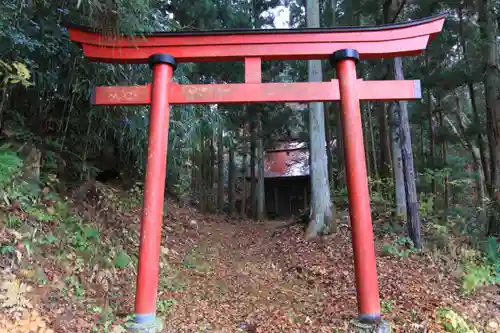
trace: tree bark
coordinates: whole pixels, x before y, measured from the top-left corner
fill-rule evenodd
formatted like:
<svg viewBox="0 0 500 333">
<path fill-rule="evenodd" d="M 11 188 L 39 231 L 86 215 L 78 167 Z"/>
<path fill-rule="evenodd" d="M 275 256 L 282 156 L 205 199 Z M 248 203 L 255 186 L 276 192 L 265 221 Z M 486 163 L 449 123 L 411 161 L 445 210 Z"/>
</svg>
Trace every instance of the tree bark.
<svg viewBox="0 0 500 333">
<path fill-rule="evenodd" d="M 367 173 L 368 177 L 372 177 L 372 171 L 371 160 L 370 147 L 368 131 L 369 131 L 366 119 L 367 115 L 365 111 L 367 108 L 367 104 L 362 104 L 361 107 L 362 126 L 363 130 L 363 135 L 365 151 L 365 156 L 367 169 Z"/>
<path fill-rule="evenodd" d="M 325 139 L 327 147 L 326 151 L 327 153 L 327 168 L 328 180 L 329 184 L 334 183 L 334 175 L 333 168 L 334 170 L 333 153 L 333 148 L 329 145 L 332 140 L 332 128 L 330 120 L 330 115 L 332 112 L 334 113 L 339 110 L 336 110 L 334 102 L 324 102 L 324 112 L 325 134 Z M 336 25 L 336 20 L 337 0 L 329 0 L 329 14 L 330 14 L 326 21 L 329 22 L 329 26 L 332 27 Z M 328 13 L 328 11 L 324 12 Z"/>
<path fill-rule="evenodd" d="M 216 160 L 217 159 L 215 145 L 215 139 L 216 133 L 212 132 L 210 140 L 209 161 L 208 167 L 209 179 L 208 189 L 209 197 L 208 195 L 209 201 L 208 211 L 212 213 L 216 212 L 216 200 L 214 188 L 215 183 L 215 179 L 217 178 Z"/>
<path fill-rule="evenodd" d="M 257 213 L 257 178 L 256 167 L 257 163 L 256 158 L 256 151 L 257 141 L 255 121 L 255 113 L 254 115 L 255 110 L 251 107 L 248 108 L 251 120 L 250 125 L 250 170 L 251 184 L 250 188 L 251 196 L 251 201 L 250 205 L 252 214 L 251 213 L 252 218 L 255 218 Z"/>
<path fill-rule="evenodd" d="M 241 201 L 240 214 L 243 216 L 247 216 L 247 199 L 248 195 L 247 190 L 248 186 L 246 178 L 248 173 L 247 171 L 248 167 L 247 158 L 248 157 L 247 150 L 247 146 L 246 141 L 243 145 L 242 167 L 242 174 L 243 172 L 242 181 L 242 197 Z"/>
<path fill-rule="evenodd" d="M 378 111 L 380 131 L 379 143 L 380 145 L 380 175 L 382 179 L 391 177 L 391 159 L 390 152 L 389 129 L 385 105 L 385 103 L 380 102 L 376 102 L 376 104 Z"/>
<path fill-rule="evenodd" d="M 446 115 L 444 118 L 445 121 L 460 140 L 465 149 L 470 151 L 473 159 L 475 168 L 479 174 L 476 178 L 476 188 L 477 196 L 479 207 L 484 207 L 485 189 L 485 184 L 482 163 L 479 150 L 473 143 L 465 134 L 465 127 L 462 118 L 464 115 L 462 103 L 460 102 L 460 98 L 456 95 L 457 110 L 459 110 L 455 112 L 456 121 L 457 119 L 458 129 L 453 123 Z"/>
<path fill-rule="evenodd" d="M 390 108 L 392 114 L 393 124 L 391 124 L 391 129 L 393 160 L 393 169 L 395 185 L 395 193 L 396 215 L 401 218 L 406 219 L 407 210 L 406 201 L 405 178 L 403 169 L 402 150 L 400 137 L 401 127 L 399 109 L 397 105 L 393 103 Z"/>
<path fill-rule="evenodd" d="M 444 203 L 443 201 L 445 212 L 447 211 L 449 207 L 449 180 L 448 175 L 446 170 L 443 181 L 443 193 Z M 448 167 L 447 156 L 447 143 L 445 138 L 443 138 L 443 140 L 441 144 L 441 155 L 443 166 L 445 169 Z M 444 124 L 444 117 L 443 113 L 444 113 L 443 109 L 440 105 L 439 108 L 439 120 L 441 129 L 443 129 L 445 125 Z M 447 219 L 447 214 L 445 213 L 445 219 Z"/>
<path fill-rule="evenodd" d="M 401 129 L 400 136 L 402 151 L 402 161 L 404 173 L 407 205 L 407 227 L 409 236 L 416 248 L 422 248 L 421 233 L 421 224 L 419 214 L 419 208 L 418 199 L 415 181 L 415 175 L 411 137 L 407 105 L 407 101 L 401 101 L 398 103 L 400 109 L 399 118 Z M 403 67 L 401 59 L 399 57 L 394 59 L 394 72 L 396 80 L 404 80 Z"/>
<path fill-rule="evenodd" d="M 473 114 L 474 126 L 477 129 L 481 128 L 481 123 L 478 110 L 476 94 L 474 88 L 473 82 L 470 78 L 471 73 L 471 69 L 469 66 L 467 73 L 467 85 L 472 107 Z M 486 184 L 490 184 L 490 174 L 489 165 L 487 161 L 485 144 L 483 138 L 483 136 L 479 130 L 476 139 L 477 144 L 480 152 L 481 162 L 483 168 L 484 180 Z M 459 29 L 460 43 L 462 48 L 463 58 L 466 64 L 469 64 L 469 57 L 467 51 L 467 45 L 464 31 L 463 26 L 463 2 L 460 2 L 459 11 Z"/>
<path fill-rule="evenodd" d="M 494 203 L 492 213 L 489 220 L 488 231 L 488 235 L 500 235 L 500 223 L 498 218 L 500 211 L 500 117 L 500 96 L 497 84 L 500 77 L 500 70 L 497 57 L 498 53 L 497 46 L 497 31 L 494 16 L 495 15 L 493 5 L 491 0 L 478 1 L 479 5 L 479 20 L 480 30 L 484 44 L 483 50 L 484 60 L 486 71 L 484 77 L 485 97 L 487 113 L 487 129 L 489 145 L 490 161 L 490 179 L 489 194 Z"/>
<path fill-rule="evenodd" d="M 379 174 L 377 166 L 377 158 L 375 144 L 375 139 L 373 125 L 373 119 L 371 110 L 372 106 L 372 104 L 368 102 L 367 109 L 367 114 L 369 131 L 371 147 L 370 151 L 371 151 L 373 170 L 373 176 L 374 180 L 379 178 Z"/>
<path fill-rule="evenodd" d="M 217 200 L 217 209 L 219 213 L 223 212 L 224 208 L 224 201 L 225 193 L 224 189 L 225 185 L 224 176 L 225 175 L 224 170 L 224 155 L 223 134 L 223 130 L 222 126 L 218 129 L 217 156 L 217 166 L 218 174 L 217 178 L 218 184 L 217 182 L 218 187 Z"/>
<path fill-rule="evenodd" d="M 330 112 L 329 103 L 324 103 L 324 112 L 325 134 L 326 149 L 327 157 L 327 172 L 329 185 L 333 180 L 333 152 L 331 146 L 330 148 L 330 143 L 332 139 L 330 121 L 330 116 L 329 118 Z"/>
<path fill-rule="evenodd" d="M 427 94 L 428 108 L 428 120 L 429 142 L 429 156 L 427 161 L 430 168 L 434 171 L 436 164 L 436 153 L 435 148 L 436 142 L 435 127 L 433 114 L 434 112 L 432 96 L 430 89 L 427 89 L 426 96 Z M 432 176 L 431 187 L 433 195 L 437 195 L 437 184 L 434 176 Z"/>
<path fill-rule="evenodd" d="M 228 212 L 231 217 L 235 212 L 236 185 L 236 176 L 235 153 L 235 148 L 233 143 L 229 144 L 228 178 Z M 243 179 L 244 181 L 244 176 Z"/>
<path fill-rule="evenodd" d="M 0 137 L 3 133 L 4 117 L 4 111 L 6 108 L 7 103 L 9 95 L 8 92 L 8 87 L 2 87 L 4 88 L 0 88 L 1 92 L 0 107 Z"/>
<path fill-rule="evenodd" d="M 264 219 L 265 215 L 265 189 L 264 166 L 264 154 L 263 133 L 262 114 L 260 111 L 257 116 L 257 129 L 258 134 L 257 145 L 257 169 L 258 167 L 257 176 L 257 202 L 256 219 L 259 221 Z"/>
<path fill-rule="evenodd" d="M 200 167 L 202 176 L 201 181 L 201 187 L 200 191 L 201 195 L 200 198 L 200 202 L 201 210 L 205 212 L 209 210 L 209 198 L 210 170 L 209 166 L 210 162 L 210 149 L 203 150 L 203 148 L 200 153 Z M 209 145 L 210 143 L 209 139 L 204 135 L 202 138 L 202 143 L 203 141 L 202 147 Z"/>
<path fill-rule="evenodd" d="M 331 226 L 332 220 L 332 206 L 330 196 L 330 190 L 328 184 L 327 162 L 325 138 L 325 131 L 323 103 L 309 103 L 309 125 L 311 165 L 310 169 L 311 187 L 312 192 L 311 199 L 311 206 L 310 221 L 306 233 L 306 237 L 310 238 L 318 236 L 325 228 Z M 320 27 L 320 21 L 319 0 L 306 0 L 307 27 Z M 321 82 L 323 78 L 321 60 L 312 60 L 308 62 L 308 77 L 310 82 Z"/>
</svg>

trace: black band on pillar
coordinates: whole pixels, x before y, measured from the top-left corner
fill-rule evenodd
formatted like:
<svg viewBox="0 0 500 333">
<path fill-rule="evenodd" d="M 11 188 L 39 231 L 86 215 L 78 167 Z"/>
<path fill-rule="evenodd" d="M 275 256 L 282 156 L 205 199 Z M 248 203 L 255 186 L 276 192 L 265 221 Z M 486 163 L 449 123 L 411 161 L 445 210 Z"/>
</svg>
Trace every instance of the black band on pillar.
<svg viewBox="0 0 500 333">
<path fill-rule="evenodd" d="M 176 61 L 174 57 L 168 54 L 155 54 L 151 56 L 150 56 L 148 60 L 150 67 L 152 67 L 156 64 L 161 64 L 159 63 L 168 64 L 173 68 L 174 71 L 176 69 L 177 65 Z"/>
<path fill-rule="evenodd" d="M 356 63 L 358 63 L 360 59 L 360 56 L 358 52 L 354 49 L 344 49 L 334 52 L 329 58 L 330 62 L 333 67 L 336 63 L 341 60 L 351 59 L 355 60 Z"/>
</svg>

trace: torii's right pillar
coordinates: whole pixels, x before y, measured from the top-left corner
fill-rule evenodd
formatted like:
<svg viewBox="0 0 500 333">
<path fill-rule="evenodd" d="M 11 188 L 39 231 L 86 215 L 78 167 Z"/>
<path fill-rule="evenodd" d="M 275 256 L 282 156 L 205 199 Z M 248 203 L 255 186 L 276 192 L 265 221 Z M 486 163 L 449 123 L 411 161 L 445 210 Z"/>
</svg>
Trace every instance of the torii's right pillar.
<svg viewBox="0 0 500 333">
<path fill-rule="evenodd" d="M 370 203 L 370 199 L 362 127 L 359 96 L 357 85 L 356 65 L 359 61 L 359 53 L 353 49 L 346 49 L 335 52 L 330 59 L 336 70 L 339 83 L 341 110 L 341 120 L 343 129 L 344 149 L 344 155 L 349 204 L 349 209 L 352 237 L 359 318 L 361 322 L 376 324 L 381 323 L 381 316 L 375 252 Z"/>
</svg>

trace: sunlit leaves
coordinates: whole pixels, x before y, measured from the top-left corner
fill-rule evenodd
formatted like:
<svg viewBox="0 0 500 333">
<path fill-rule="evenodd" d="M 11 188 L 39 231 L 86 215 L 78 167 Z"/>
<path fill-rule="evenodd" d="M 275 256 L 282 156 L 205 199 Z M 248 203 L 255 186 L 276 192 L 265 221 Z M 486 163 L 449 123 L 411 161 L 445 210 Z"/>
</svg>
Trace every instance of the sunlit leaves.
<svg viewBox="0 0 500 333">
<path fill-rule="evenodd" d="M 20 62 L 14 62 L 9 64 L 0 59 L 0 78 L 1 82 L 0 84 L 0 88 L 4 86 L 13 85 L 19 83 L 26 87 L 33 85 L 31 81 L 31 74 L 26 65 Z"/>
</svg>

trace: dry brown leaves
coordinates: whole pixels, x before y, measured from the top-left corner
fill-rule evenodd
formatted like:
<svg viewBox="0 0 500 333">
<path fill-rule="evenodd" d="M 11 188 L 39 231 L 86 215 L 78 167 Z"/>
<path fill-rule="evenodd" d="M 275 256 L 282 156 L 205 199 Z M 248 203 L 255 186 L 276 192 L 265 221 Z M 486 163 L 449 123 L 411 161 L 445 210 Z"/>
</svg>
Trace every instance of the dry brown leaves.
<svg viewBox="0 0 500 333">
<path fill-rule="evenodd" d="M 0 318 L 0 333 L 54 333 L 54 330 L 48 327 L 47 320 L 41 317 L 39 313 L 35 311 L 30 312 L 24 311 L 19 320 L 14 321 L 6 318 Z"/>
<path fill-rule="evenodd" d="M 305 241 L 301 228 L 293 227 L 277 231 L 273 225 L 236 218 L 201 214 L 194 209 L 168 202 L 163 233 L 161 272 L 159 301 L 175 300 L 175 305 L 167 312 L 158 314 L 166 319 L 166 332 L 331 332 L 335 329 L 347 333 L 350 320 L 357 315 L 356 296 L 349 227 L 343 223 L 336 233 L 313 241 Z M 473 297 L 465 298 L 459 294 L 457 277 L 446 275 L 423 255 L 408 258 L 378 257 L 380 293 L 385 318 L 393 323 L 397 332 L 439 332 L 435 322 L 436 310 L 445 306 L 453 308 L 481 324 L 487 325 L 499 312 L 493 305 L 494 292 L 479 293 Z M 112 300 L 116 312 L 129 313 L 133 311 L 134 290 L 132 282 L 135 278 L 133 270 L 123 270 L 104 277 L 92 266 L 80 271 L 81 281 L 88 281 L 86 297 L 104 306 L 110 302 L 109 295 L 120 294 L 119 298 Z M 40 298 L 40 307 L 50 319 L 54 332 L 87 332 L 91 323 L 97 321 L 80 307 L 70 306 L 71 301 L 59 294 Z M 137 251 L 139 210 L 128 211 L 106 208 L 102 204 L 98 214 L 102 228 L 102 237 L 120 237 L 124 247 L 131 255 Z M 65 274 L 51 266 L 52 275 Z"/>
<path fill-rule="evenodd" d="M 46 319 L 41 316 L 33 307 L 28 294 L 32 288 L 26 283 L 18 279 L 17 277 L 6 270 L 0 271 L 0 306 L 1 310 L 0 319 L 0 333 L 54 333 L 47 323 Z"/>
<path fill-rule="evenodd" d="M 227 217 L 205 216 L 196 216 L 197 230 L 194 234 L 187 225 L 196 213 L 182 208 L 179 214 L 171 207 L 164 247 L 178 254 L 185 254 L 194 246 L 205 249 L 200 255 L 211 267 L 210 272 L 199 274 L 197 267 L 185 268 L 178 262 L 177 267 L 182 273 L 187 286 L 176 298 L 179 302 L 166 321 L 179 332 L 194 332 L 205 329 L 211 332 L 232 332 L 243 327 L 246 331 L 265 332 L 329 332 L 333 329 L 346 331 L 349 320 L 356 316 L 356 296 L 349 228 L 342 225 L 336 234 L 309 242 L 304 240 L 302 230 L 293 227 L 276 233 L 274 228 L 249 221 L 229 221 Z M 436 310 L 442 307 L 469 308 L 474 303 L 478 316 L 470 316 L 471 320 L 493 318 L 498 312 L 492 305 L 493 294 L 478 293 L 475 297 L 467 298 L 460 296 L 458 280 L 452 276 L 445 276 L 439 268 L 434 266 L 423 256 L 414 256 L 410 258 L 378 257 L 379 284 L 384 317 L 392 323 L 398 332 L 423 332 L 433 328 Z M 179 261 L 172 255 L 171 260 Z M 487 322 L 480 320 L 480 325 Z"/>
</svg>

